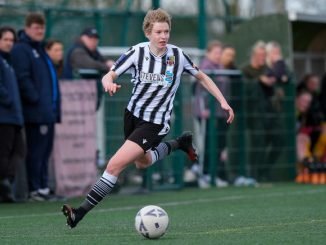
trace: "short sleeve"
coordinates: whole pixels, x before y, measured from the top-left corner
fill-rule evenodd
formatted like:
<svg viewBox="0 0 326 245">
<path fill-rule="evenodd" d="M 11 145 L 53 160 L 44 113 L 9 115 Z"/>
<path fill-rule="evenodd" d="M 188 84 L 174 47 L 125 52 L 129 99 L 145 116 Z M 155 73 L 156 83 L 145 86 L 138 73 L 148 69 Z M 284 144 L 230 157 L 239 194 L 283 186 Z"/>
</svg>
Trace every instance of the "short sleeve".
<svg viewBox="0 0 326 245">
<path fill-rule="evenodd" d="M 122 54 L 112 67 L 111 70 L 113 71 L 119 76 L 124 73 L 131 67 L 133 66 L 135 60 L 136 52 L 135 48 L 133 47 L 126 52 L 127 53 Z"/>
<path fill-rule="evenodd" d="M 194 76 L 198 74 L 199 70 L 199 69 L 192 61 L 188 55 L 186 55 L 182 50 L 183 59 L 184 57 L 183 61 L 184 71 L 185 71 Z"/>
</svg>

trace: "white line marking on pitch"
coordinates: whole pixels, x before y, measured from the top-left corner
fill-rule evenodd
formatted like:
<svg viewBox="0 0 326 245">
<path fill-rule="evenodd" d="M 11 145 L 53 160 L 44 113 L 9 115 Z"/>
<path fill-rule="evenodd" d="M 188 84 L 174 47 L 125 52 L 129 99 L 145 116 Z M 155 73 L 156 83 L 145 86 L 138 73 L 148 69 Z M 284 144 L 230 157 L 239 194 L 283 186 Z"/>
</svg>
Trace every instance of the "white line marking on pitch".
<svg viewBox="0 0 326 245">
<path fill-rule="evenodd" d="M 205 203 L 223 201 L 228 201 L 246 199 L 259 198 L 263 197 L 266 198 L 280 196 L 293 196 L 307 194 L 316 194 L 326 192 L 326 189 L 318 189 L 316 190 L 299 191 L 289 192 L 281 192 L 269 193 L 258 195 L 238 195 L 228 196 L 213 198 L 204 198 L 196 200 L 190 200 L 170 202 L 160 203 L 156 205 L 167 206 L 177 206 L 193 204 L 200 203 Z M 7 219 L 15 219 L 36 217 L 49 216 L 56 216 L 60 212 L 52 212 L 50 213 L 42 213 L 32 214 L 20 215 L 4 216 L 0 217 L 0 220 Z M 131 206 L 111 208 L 106 208 L 93 210 L 92 213 L 106 212 L 119 211 L 131 210 L 138 209 L 142 207 L 142 205 L 135 205 Z"/>
</svg>

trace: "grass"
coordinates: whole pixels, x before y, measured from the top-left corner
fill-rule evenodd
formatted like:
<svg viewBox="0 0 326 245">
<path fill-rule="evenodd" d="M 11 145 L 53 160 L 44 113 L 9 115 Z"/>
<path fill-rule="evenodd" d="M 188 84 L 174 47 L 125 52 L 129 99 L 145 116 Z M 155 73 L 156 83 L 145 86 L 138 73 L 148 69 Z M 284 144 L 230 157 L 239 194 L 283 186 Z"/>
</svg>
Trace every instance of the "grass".
<svg viewBox="0 0 326 245">
<path fill-rule="evenodd" d="M 157 192 L 145 195 L 115 195 L 104 201 L 87 215 L 77 228 L 71 230 L 66 228 L 64 218 L 60 211 L 62 203 L 58 202 L 14 204 L 0 204 L 0 244 L 124 244 L 203 244 L 325 244 L 326 234 L 326 186 L 297 185 L 293 184 L 277 184 L 277 185 L 255 188 L 241 188 L 209 189 L 205 190 L 197 189 L 186 189 L 178 191 Z M 137 234 L 134 228 L 134 218 L 137 212 L 141 207 L 149 204 L 158 205 L 165 209 L 169 214 L 170 224 L 167 234 L 158 240 L 148 240 Z M 74 205 L 79 204 L 82 199 L 73 199 L 68 202 Z"/>
</svg>

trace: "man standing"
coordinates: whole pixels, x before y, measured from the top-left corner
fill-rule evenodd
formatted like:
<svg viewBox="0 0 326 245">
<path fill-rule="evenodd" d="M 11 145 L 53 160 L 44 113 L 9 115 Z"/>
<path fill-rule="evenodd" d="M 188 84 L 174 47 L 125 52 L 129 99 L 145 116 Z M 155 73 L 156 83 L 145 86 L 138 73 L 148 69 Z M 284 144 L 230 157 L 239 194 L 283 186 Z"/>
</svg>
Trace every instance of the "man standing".
<svg viewBox="0 0 326 245">
<path fill-rule="evenodd" d="M 98 78 L 109 71 L 110 67 L 113 65 L 113 61 L 110 60 L 106 61 L 103 56 L 99 53 L 98 48 L 97 50 L 100 36 L 95 28 L 90 27 L 83 30 L 78 39 L 74 44 L 68 51 L 66 58 L 65 57 L 64 72 L 63 77 L 67 79 L 72 79 L 83 75 L 79 74 L 79 69 L 92 69 L 98 72 L 97 76 L 91 78 Z"/>
<path fill-rule="evenodd" d="M 43 15 L 38 13 L 31 13 L 26 16 L 24 30 L 19 33 L 19 40 L 15 45 L 12 52 L 13 58 L 13 64 L 19 84 L 23 107 L 23 112 L 25 123 L 27 146 L 27 157 L 26 161 L 30 199 L 39 201 L 43 201 L 49 199 L 48 176 L 48 162 L 52 149 L 54 137 L 54 131 L 55 123 L 60 120 L 60 93 L 55 69 L 44 48 L 43 41 L 45 33 L 45 19 Z"/>
<path fill-rule="evenodd" d="M 101 77 L 109 71 L 114 62 L 115 61 L 110 60 L 106 60 L 99 52 L 98 47 L 100 37 L 96 28 L 88 27 L 83 30 L 80 35 L 76 42 L 69 49 L 66 56 L 64 61 L 63 78 L 66 79 L 80 78 L 91 79 L 97 79 L 97 97 L 96 108 L 98 109 L 100 105 L 102 96 L 102 87 L 99 80 Z M 82 72 L 83 69 L 86 72 Z"/>
<path fill-rule="evenodd" d="M 20 96 L 16 77 L 11 64 L 11 59 L 10 52 L 14 44 L 16 37 L 15 29 L 5 26 L 0 28 L 0 134 L 2 138 L 0 142 L 0 202 L 13 202 L 14 200 L 12 190 L 12 185 L 15 175 L 16 163 L 15 159 L 17 158 L 24 159 L 24 143 L 22 130 L 23 118 Z"/>
<path fill-rule="evenodd" d="M 276 79 L 273 73 L 271 73 L 266 64 L 266 48 L 265 43 L 261 41 L 257 41 L 254 45 L 251 51 L 251 55 L 249 63 L 242 68 L 243 75 L 247 82 L 246 86 L 247 88 L 247 103 L 249 114 L 247 117 L 247 126 L 249 130 L 250 143 L 251 147 L 250 156 L 250 168 L 252 176 L 262 182 L 271 180 L 270 172 L 272 167 L 276 162 L 281 154 L 281 149 L 282 139 L 280 134 L 279 134 L 281 126 L 275 105 L 275 87 Z"/>
</svg>

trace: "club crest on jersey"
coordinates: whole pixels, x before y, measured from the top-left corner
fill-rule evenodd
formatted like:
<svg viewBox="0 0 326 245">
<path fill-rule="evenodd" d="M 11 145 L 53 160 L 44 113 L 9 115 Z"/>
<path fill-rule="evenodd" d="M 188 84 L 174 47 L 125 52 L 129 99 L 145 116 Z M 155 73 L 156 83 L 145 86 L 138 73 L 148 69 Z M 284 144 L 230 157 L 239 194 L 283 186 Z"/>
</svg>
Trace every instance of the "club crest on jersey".
<svg viewBox="0 0 326 245">
<path fill-rule="evenodd" d="M 175 64 L 175 56 L 171 56 L 167 57 L 166 65 L 167 64 L 169 66 L 171 66 Z"/>
</svg>

